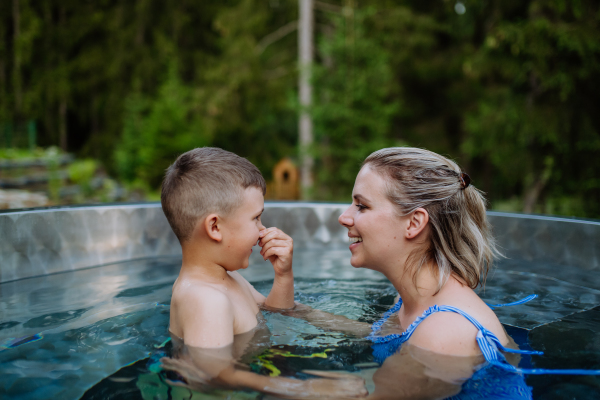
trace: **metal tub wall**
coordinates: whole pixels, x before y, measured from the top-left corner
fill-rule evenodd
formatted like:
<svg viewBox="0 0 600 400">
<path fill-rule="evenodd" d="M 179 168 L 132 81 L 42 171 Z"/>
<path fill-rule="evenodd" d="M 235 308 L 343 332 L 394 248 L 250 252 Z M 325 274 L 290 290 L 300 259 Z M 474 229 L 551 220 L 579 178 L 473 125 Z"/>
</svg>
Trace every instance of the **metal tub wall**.
<svg viewBox="0 0 600 400">
<path fill-rule="evenodd" d="M 0 283 L 8 281 L 142 258 L 180 255 L 180 247 L 158 203 L 129 205 L 110 205 L 28 210 L 0 213 Z M 501 269 L 508 265 L 511 269 L 543 274 L 573 283 L 600 289 L 600 283 L 588 278 L 600 269 L 600 222 L 561 218 L 488 212 L 499 245 L 507 258 L 499 264 Z M 296 248 L 341 248 L 347 245 L 346 231 L 336 220 L 347 204 L 297 203 L 266 203 L 263 221 L 266 226 L 278 226 L 294 238 Z"/>
</svg>

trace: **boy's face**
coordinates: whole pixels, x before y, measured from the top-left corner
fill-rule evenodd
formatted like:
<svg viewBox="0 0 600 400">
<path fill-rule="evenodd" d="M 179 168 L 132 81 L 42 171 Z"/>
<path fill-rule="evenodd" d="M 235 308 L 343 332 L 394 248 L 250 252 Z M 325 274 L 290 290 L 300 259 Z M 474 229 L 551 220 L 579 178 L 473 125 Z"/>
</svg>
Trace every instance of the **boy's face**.
<svg viewBox="0 0 600 400">
<path fill-rule="evenodd" d="M 224 252 L 225 252 L 223 266 L 228 270 L 232 271 L 240 269 L 247 268 L 249 263 L 249 257 L 252 252 L 252 248 L 257 242 L 259 238 L 259 232 L 265 228 L 261 222 L 261 216 L 264 209 L 264 197 L 261 189 L 253 187 L 249 187 L 243 191 L 243 200 L 241 205 L 227 216 L 223 218 L 223 239 L 222 243 Z"/>
</svg>

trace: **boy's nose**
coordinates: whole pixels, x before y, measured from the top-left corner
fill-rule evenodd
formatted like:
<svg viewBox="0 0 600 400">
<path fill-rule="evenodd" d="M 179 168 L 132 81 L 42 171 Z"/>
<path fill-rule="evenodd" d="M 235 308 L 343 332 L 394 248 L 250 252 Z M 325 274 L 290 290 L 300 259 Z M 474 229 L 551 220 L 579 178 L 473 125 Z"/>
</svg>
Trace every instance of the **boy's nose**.
<svg viewBox="0 0 600 400">
<path fill-rule="evenodd" d="M 340 224 L 346 227 L 350 227 L 353 226 L 353 219 L 350 214 L 350 209 L 352 208 L 352 204 L 346 211 L 339 216 L 338 221 Z"/>
<path fill-rule="evenodd" d="M 263 230 L 267 228 L 261 223 L 263 222 L 259 222 L 258 226 L 259 230 Z"/>
</svg>

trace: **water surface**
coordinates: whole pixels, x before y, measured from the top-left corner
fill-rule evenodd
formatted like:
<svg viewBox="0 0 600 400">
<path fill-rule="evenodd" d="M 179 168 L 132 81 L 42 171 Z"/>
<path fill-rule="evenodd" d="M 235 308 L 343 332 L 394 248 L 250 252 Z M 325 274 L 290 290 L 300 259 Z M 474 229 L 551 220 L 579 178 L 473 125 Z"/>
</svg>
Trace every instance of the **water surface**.
<svg viewBox="0 0 600 400">
<path fill-rule="evenodd" d="M 180 259 L 164 258 L 123 263 L 0 284 L 0 394 L 2 398 L 21 399 L 58 398 L 64 399 L 93 398 L 148 398 L 148 387 L 159 390 L 151 396 L 161 398 L 163 388 L 171 398 L 180 388 L 166 388 L 153 380 L 157 377 L 148 370 L 148 359 L 157 353 L 168 337 L 168 319 L 171 288 L 179 269 Z M 517 342 L 529 341 L 534 348 L 545 351 L 545 356 L 523 357 L 520 365 L 547 368 L 600 368 L 600 291 L 521 271 L 528 269 L 521 265 L 520 271 L 504 270 L 501 263 L 479 295 L 489 303 L 509 302 L 535 292 L 541 297 L 525 305 L 496 310 L 500 319 Z M 327 251 L 296 251 L 294 258 L 296 300 L 323 310 L 365 322 L 373 322 L 390 306 L 396 293 L 391 285 L 379 273 L 351 268 L 347 249 Z M 302 377 L 302 369 L 325 369 L 344 370 L 364 376 L 370 389 L 373 385 L 369 378 L 375 369 L 368 342 L 333 332 L 326 332 L 300 320 L 264 312 L 271 334 L 271 348 L 306 356 L 327 350 L 328 358 L 295 357 L 290 363 L 278 357 L 277 364 L 283 375 Z M 600 398 L 600 377 L 537 376 L 527 378 L 527 383 L 533 387 L 535 399 L 575 398 L 580 399 Z M 272 284 L 272 268 L 254 253 L 249 269 L 242 272 L 262 293 L 267 294 Z M 258 393 L 239 391 L 214 391 L 201 398 L 256 398 Z"/>
</svg>

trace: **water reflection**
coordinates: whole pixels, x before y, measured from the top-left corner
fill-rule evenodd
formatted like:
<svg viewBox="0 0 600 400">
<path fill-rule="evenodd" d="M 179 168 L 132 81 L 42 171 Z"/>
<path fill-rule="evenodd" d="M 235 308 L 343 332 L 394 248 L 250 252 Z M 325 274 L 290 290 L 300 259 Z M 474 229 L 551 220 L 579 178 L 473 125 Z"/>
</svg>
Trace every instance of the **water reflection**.
<svg viewBox="0 0 600 400">
<path fill-rule="evenodd" d="M 271 333 L 263 316 L 260 312 L 257 317 L 259 324 L 252 330 L 243 334 L 236 335 L 232 344 L 224 347 L 208 349 L 189 346 L 185 345 L 181 339 L 172 334 L 172 356 L 160 358 L 160 362 L 163 369 L 172 373 L 168 382 L 173 385 L 204 392 L 219 389 L 250 389 L 284 398 L 334 398 L 363 397 L 367 394 L 363 378 L 345 373 L 326 371 L 304 371 L 304 375 L 312 375 L 306 379 L 295 379 L 279 376 L 282 372 L 268 361 L 268 355 L 273 354 L 291 357 L 302 357 L 295 354 L 275 350 L 270 348 Z M 269 371 L 268 375 L 260 375 L 256 371 L 265 370 Z"/>
</svg>

